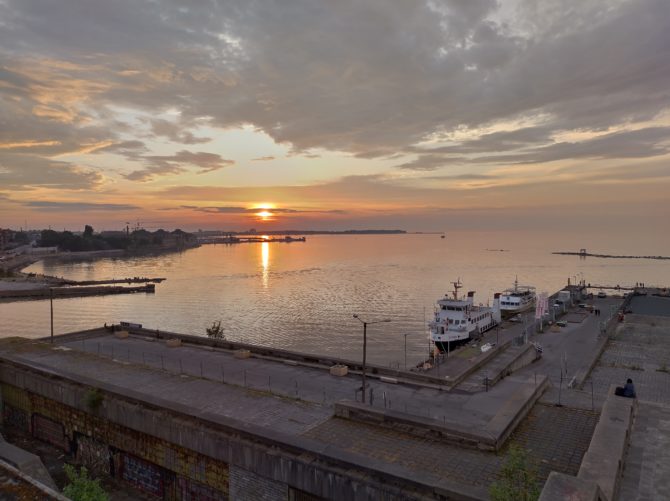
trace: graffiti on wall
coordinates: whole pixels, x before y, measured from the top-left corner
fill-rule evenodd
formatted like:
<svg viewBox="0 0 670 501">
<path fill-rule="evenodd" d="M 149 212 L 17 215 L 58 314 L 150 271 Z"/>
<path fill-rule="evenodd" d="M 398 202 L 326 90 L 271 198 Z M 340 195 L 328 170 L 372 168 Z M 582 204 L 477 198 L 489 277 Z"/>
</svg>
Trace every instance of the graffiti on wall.
<svg viewBox="0 0 670 501">
<path fill-rule="evenodd" d="M 76 457 L 77 461 L 86 466 L 88 470 L 97 474 L 110 474 L 110 453 L 107 445 L 92 438 L 77 434 L 76 439 L 77 448 L 76 451 Z"/>
<path fill-rule="evenodd" d="M 225 501 L 229 498 L 222 492 L 185 477 L 179 477 L 177 480 L 177 499 L 184 501 Z"/>
<path fill-rule="evenodd" d="M 65 451 L 69 451 L 69 442 L 65 434 L 63 425 L 57 422 L 38 414 L 33 414 L 33 436 L 39 439 L 52 444 Z"/>
<path fill-rule="evenodd" d="M 121 478 L 126 481 L 131 483 L 141 490 L 159 497 L 163 497 L 163 484 L 161 472 L 161 468 L 153 463 L 148 462 L 129 454 L 121 453 Z"/>
<path fill-rule="evenodd" d="M 25 431 L 30 432 L 30 423 L 29 414 L 25 411 L 6 404 L 5 403 L 3 410 L 3 422 L 6 426 L 10 426 Z"/>
</svg>

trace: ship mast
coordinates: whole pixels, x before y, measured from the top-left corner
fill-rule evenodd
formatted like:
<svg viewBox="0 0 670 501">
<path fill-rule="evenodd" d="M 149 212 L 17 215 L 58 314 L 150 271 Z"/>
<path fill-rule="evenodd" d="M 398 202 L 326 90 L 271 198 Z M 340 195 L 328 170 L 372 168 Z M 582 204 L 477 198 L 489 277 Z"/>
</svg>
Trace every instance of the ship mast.
<svg viewBox="0 0 670 501">
<path fill-rule="evenodd" d="M 455 282 L 450 282 L 452 283 L 454 287 L 454 291 L 453 294 L 454 300 L 458 300 L 458 290 L 463 287 L 462 286 L 461 282 L 459 277 L 458 280 Z"/>
</svg>

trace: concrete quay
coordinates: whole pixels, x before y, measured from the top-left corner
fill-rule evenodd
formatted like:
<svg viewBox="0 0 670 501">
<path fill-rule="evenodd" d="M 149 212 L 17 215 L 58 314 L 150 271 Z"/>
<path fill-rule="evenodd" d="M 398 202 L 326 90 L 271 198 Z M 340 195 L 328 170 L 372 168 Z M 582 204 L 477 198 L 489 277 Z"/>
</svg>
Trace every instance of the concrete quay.
<svg viewBox="0 0 670 501">
<path fill-rule="evenodd" d="M 55 338 L 55 344 L 8 339 L 0 347 L 0 375 L 5 425 L 22 426 L 69 452 L 76 443 L 76 454 L 93 448 L 119 465 L 115 474 L 133 484 L 137 477 L 123 472 L 140 463 L 145 473 L 162 481 L 137 487 L 164 497 L 182 485 L 235 499 L 254 499 L 240 492 L 273 491 L 265 499 L 282 499 L 299 492 L 327 499 L 487 499 L 487 487 L 495 478 L 504 456 L 449 439 L 450 429 L 458 424 L 464 434 L 491 437 L 492 449 L 504 451 L 506 438 L 528 444 L 543 440 L 544 424 L 574 435 L 575 425 L 533 404 L 545 388 L 523 378 L 509 377 L 490 391 L 469 395 L 411 381 L 383 382 L 382 377 L 369 379 L 374 398 L 366 411 L 385 415 L 386 426 L 379 426 L 354 417 L 336 417 L 335 404 L 353 400 L 360 385 L 359 375 L 332 376 L 327 369 L 263 357 L 235 358 L 235 351 L 182 342 L 180 346 L 169 347 L 166 340 L 137 335 L 120 338 L 104 328 Z M 538 460 L 575 475 L 577 464 L 566 459 L 557 461 L 554 447 L 544 447 Z M 594 424 L 594 415 L 581 415 L 580 422 L 593 424 L 577 427 L 578 458 L 583 454 Z M 219 480 L 195 475 L 178 465 L 199 461 L 207 471 L 220 471 Z M 92 409 L 90 405 L 91 395 L 101 395 L 101 405 Z M 425 431 L 432 429 L 445 434 L 447 438 Z M 170 458 L 175 454 L 182 459 L 176 464 Z"/>
<path fill-rule="evenodd" d="M 16 427 L 52 444 L 103 475 L 112 475 L 153 497 L 184 500 L 197 495 L 211 499 L 488 499 L 488 487 L 498 476 L 509 442 L 521 445 L 538 467 L 539 481 L 546 484 L 542 500 L 563 499 L 566 493 L 585 500 L 667 498 L 667 468 L 655 465 L 670 419 L 670 394 L 666 361 L 670 359 L 666 317 L 635 313 L 647 307 L 645 296 L 597 300 L 601 310 L 613 315 L 580 315 L 581 308 L 570 312 L 566 327 L 533 336 L 544 348 L 542 358 L 509 374 L 505 371 L 531 349 L 511 346 L 476 366 L 471 362 L 457 384 L 442 377 L 369 366 L 366 405 L 360 402 L 360 365 L 355 362 L 131 327 L 128 335 L 102 328 L 56 337 L 53 343 L 12 338 L 0 341 L 0 395 L 3 405 L 3 426 Z M 464 386 L 482 370 L 499 375 L 497 384 L 486 391 L 464 391 Z M 613 396 L 612 385 L 621 383 L 632 376 L 638 388 L 638 401 Z M 330 367 L 345 364 L 351 370 L 344 376 L 332 375 Z M 631 312 L 619 323 L 617 309 Z"/>
</svg>

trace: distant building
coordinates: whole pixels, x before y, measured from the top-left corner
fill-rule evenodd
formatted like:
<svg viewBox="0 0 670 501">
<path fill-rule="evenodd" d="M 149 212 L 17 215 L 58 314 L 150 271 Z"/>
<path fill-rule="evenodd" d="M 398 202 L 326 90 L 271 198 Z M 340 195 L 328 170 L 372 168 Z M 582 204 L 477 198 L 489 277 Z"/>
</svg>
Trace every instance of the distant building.
<svg viewBox="0 0 670 501">
<path fill-rule="evenodd" d="M 4 229 L 0 228 L 0 250 L 5 249 L 9 244 L 12 239 L 13 235 L 13 231 L 8 229 Z"/>
</svg>

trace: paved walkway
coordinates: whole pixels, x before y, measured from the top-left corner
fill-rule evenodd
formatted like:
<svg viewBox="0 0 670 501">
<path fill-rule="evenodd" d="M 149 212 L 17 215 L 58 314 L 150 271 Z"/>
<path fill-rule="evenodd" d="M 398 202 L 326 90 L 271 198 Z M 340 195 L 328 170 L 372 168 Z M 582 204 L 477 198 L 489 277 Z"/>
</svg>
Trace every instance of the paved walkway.
<svg viewBox="0 0 670 501">
<path fill-rule="evenodd" d="M 625 501 L 643 501 L 666 500 L 670 499 L 670 406 L 660 405 L 641 401 L 631 435 L 631 443 L 625 461 L 625 466 L 618 499 Z"/>
<path fill-rule="evenodd" d="M 229 352 L 194 346 L 168 348 L 165 343 L 138 338 L 119 339 L 108 333 L 96 337 L 77 341 L 65 341 L 63 345 L 52 348 L 44 344 L 29 344 L 23 347 L 19 356 L 13 349 L 2 350 L 11 358 L 18 357 L 73 374 L 90 377 L 185 404 L 197 410 L 203 410 L 252 422 L 261 426 L 270 426 L 288 433 L 300 432 L 327 417 L 332 411 L 331 404 L 342 399 L 353 400 L 360 385 L 360 376 L 335 377 L 322 368 L 288 365 L 281 362 L 253 358 L 238 360 Z M 518 388 L 520 381 L 510 378 L 487 393 L 472 395 L 458 394 L 414 385 L 392 384 L 369 378 L 374 407 L 391 409 L 448 423 L 469 423 L 474 426 L 484 427 Z"/>
<path fill-rule="evenodd" d="M 426 473 L 472 486 L 488 486 L 495 480 L 504 459 L 505 450 L 500 455 L 438 442 L 375 426 L 337 418 L 333 418 L 307 431 L 304 436 L 326 443 L 336 443 L 341 448 L 367 457 L 402 466 L 410 470 Z M 577 473 L 582 458 L 587 448 L 597 421 L 597 413 L 537 404 L 521 425 L 513 434 L 510 440 L 529 450 L 529 455 L 536 467 L 540 484 L 544 483 L 550 471 L 557 471 L 573 475 Z"/>
</svg>

